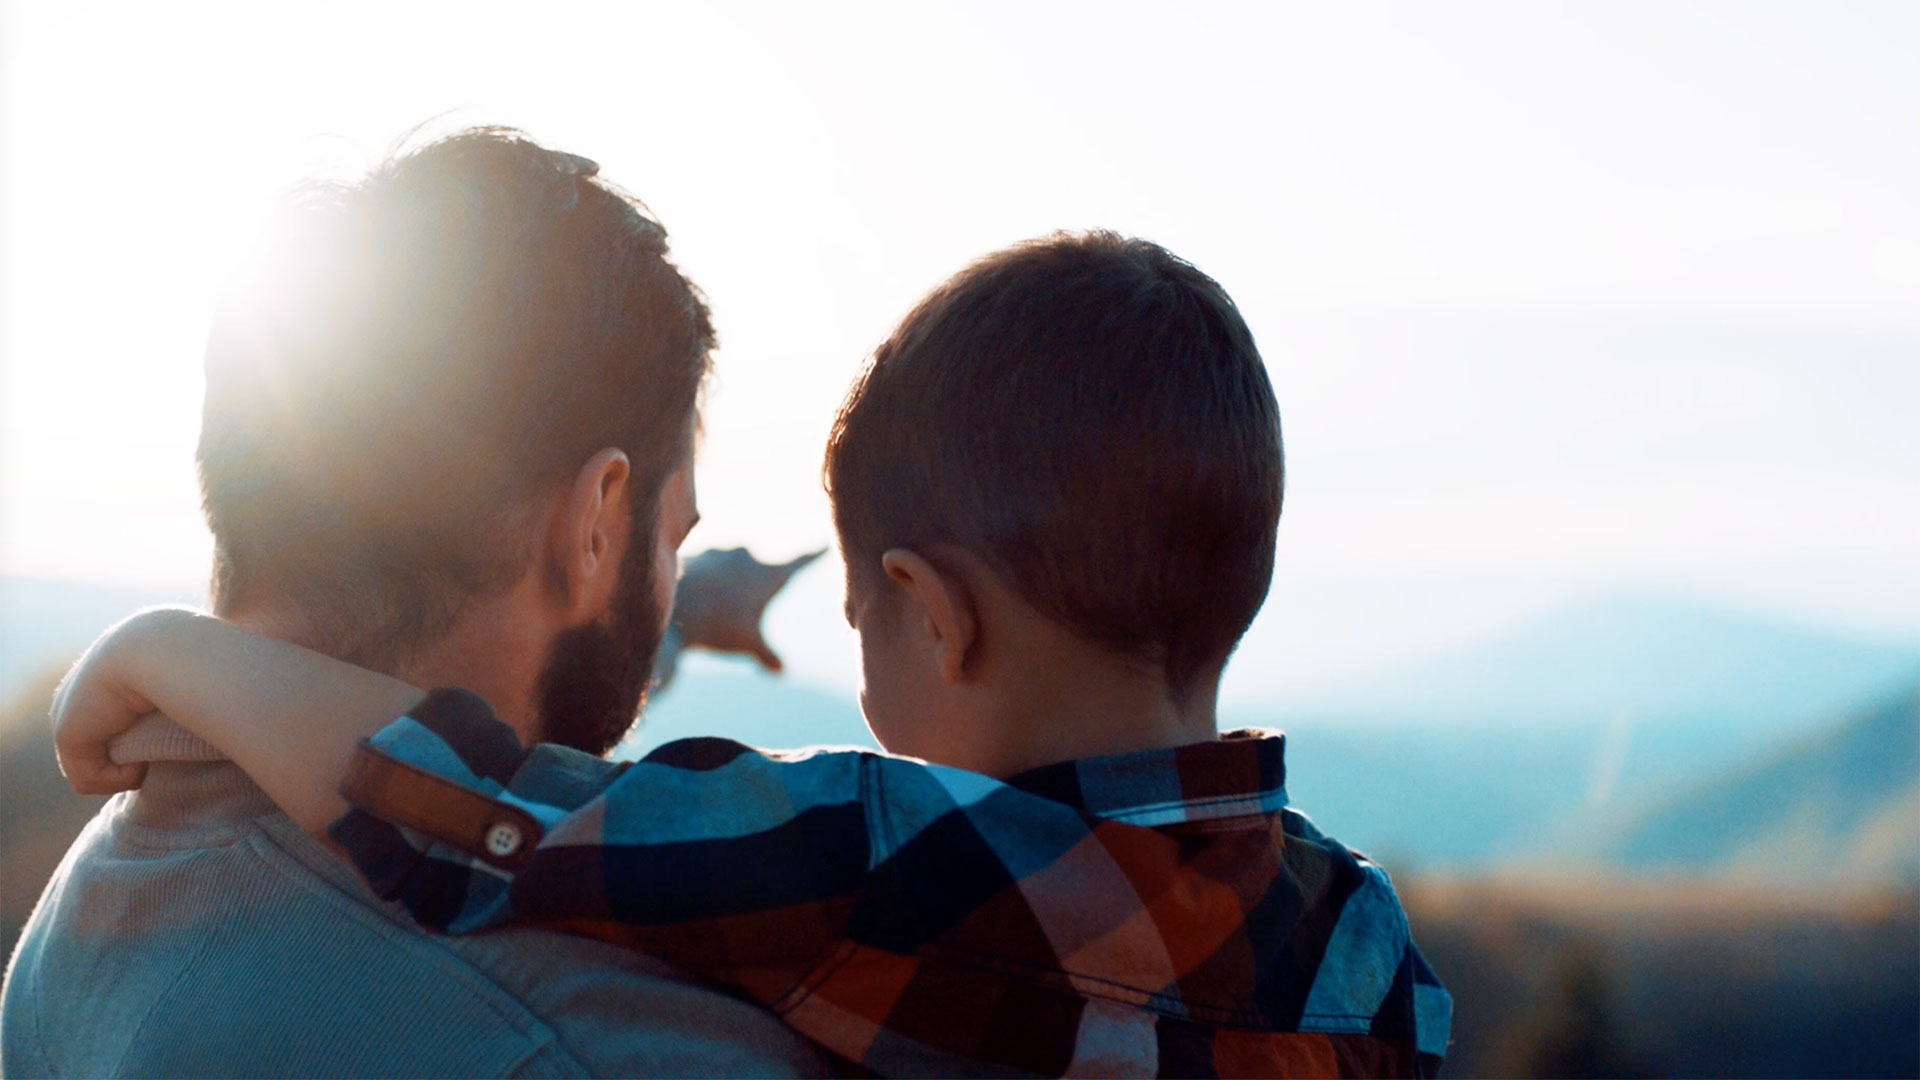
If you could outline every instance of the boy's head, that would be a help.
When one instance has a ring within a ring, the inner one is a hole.
[[[1231,298],[1212,279],[1154,243],[1097,232],[1049,236],[998,252],[967,268],[922,299],[881,347],[847,396],[829,440],[825,471],[848,573],[849,610],[907,608],[931,628],[915,567],[958,585],[959,597],[932,596],[935,607],[957,605],[961,636],[972,639],[980,606],[1001,594],[1094,651],[1152,676],[1175,703],[1211,695],[1225,661],[1263,601],[1269,586],[1284,485],[1278,405],[1253,339]],[[881,641],[859,625],[868,662],[867,711],[884,740],[895,722],[875,677],[876,651],[898,647],[896,626]],[[958,686],[970,673],[969,639],[942,680]]]

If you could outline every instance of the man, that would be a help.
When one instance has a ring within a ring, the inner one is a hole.
[[[214,609],[245,626],[429,685],[460,684],[483,691],[520,735],[604,754],[630,728],[650,676],[675,588],[676,549],[697,517],[690,469],[698,400],[714,339],[703,297],[668,260],[665,231],[585,159],[545,149],[513,131],[471,130],[401,155],[355,185],[311,186],[293,200],[266,257],[223,304],[210,341],[199,463],[206,516],[215,538]],[[378,901],[348,867],[280,815],[250,781],[209,746],[169,725],[147,724],[115,748],[143,789],[108,806],[75,844],[43,897],[10,967],[0,1019],[0,1072],[22,1075],[794,1075],[825,1071],[821,1055],[766,1012],[621,949],[526,929],[459,940],[428,936],[397,906]],[[770,656],[749,623],[784,576],[761,574],[755,603],[695,596],[684,637]]]

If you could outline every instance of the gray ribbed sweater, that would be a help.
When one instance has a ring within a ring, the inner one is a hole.
[[[340,1076],[825,1075],[828,1063],[769,1013],[685,978],[651,959],[593,941],[522,929],[455,939],[429,935],[368,891],[352,871],[275,809],[240,770],[192,735],[163,722],[138,729],[115,755],[154,761],[143,790],[112,800],[76,842],[47,888],[9,965],[0,1012],[0,1072],[8,1076]]]

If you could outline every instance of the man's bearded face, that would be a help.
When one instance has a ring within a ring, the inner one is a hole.
[[[636,520],[624,552],[612,601],[606,618],[561,632],[554,641],[539,679],[539,704],[544,740],[600,756],[613,749],[633,726],[650,683],[666,619],[656,595],[653,550],[658,515],[648,515],[654,520]]]

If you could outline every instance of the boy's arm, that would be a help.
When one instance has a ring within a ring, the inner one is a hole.
[[[158,609],[139,613],[114,627],[88,650],[56,691],[53,717],[57,755],[67,780],[82,793],[107,793],[137,787],[145,767],[112,762],[109,741],[147,713],[162,712],[233,759],[301,826],[318,834],[347,808],[336,790],[359,741],[418,703],[424,692],[412,685],[186,609]]]
[[[357,741],[400,715],[425,695],[423,689],[278,640],[253,634],[209,615],[180,607],[139,612],[103,634],[68,674],[56,696],[54,718],[60,767],[78,792],[103,795],[140,786],[146,764],[113,762],[109,742],[148,713],[161,712],[228,755],[306,830],[319,834],[347,808],[335,793]],[[760,621],[767,605],[793,575],[821,556],[817,551],[778,565],[761,564],[744,549],[707,552],[690,560],[675,604],[675,648],[663,649],[655,680],[670,681],[679,644],[751,655],[776,672],[781,664],[761,634]]]
[[[458,934],[510,922],[539,924],[619,943],[739,987],[772,1002],[840,945],[875,862],[886,855],[877,789],[886,766],[925,771],[925,765],[857,751],[761,752],[718,737],[686,739],[664,745],[639,762],[616,764],[544,743],[524,750],[481,698],[460,690],[438,690],[360,747],[342,791],[355,808],[332,827],[331,836],[382,896],[401,900],[425,926]]]
[[[332,828],[331,836],[381,896],[400,901],[428,928],[461,934],[511,923],[538,925],[620,944],[738,988],[779,1012],[792,1005],[795,993],[858,952],[906,956],[944,941],[1016,890],[1037,913],[1078,911],[1087,897],[1054,874],[1045,885],[1027,877],[1089,840],[1094,824],[1078,810],[971,772],[859,750],[760,751],[720,737],[683,739],[663,745],[638,762],[617,765],[549,744],[522,750],[482,699],[461,690],[439,690],[360,747],[344,792],[355,809]]]

